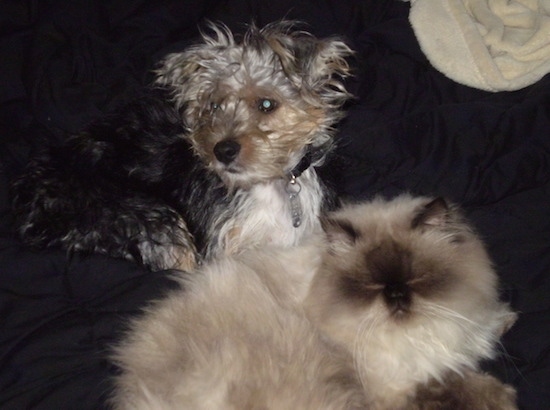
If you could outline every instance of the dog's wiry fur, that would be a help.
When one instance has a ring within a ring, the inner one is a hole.
[[[180,276],[181,288],[150,307],[143,316],[134,321],[126,338],[116,349],[114,358],[122,370],[115,380],[115,390],[112,401],[116,410],[175,409],[205,410],[216,409],[251,410],[255,409],[288,410],[365,409],[363,390],[354,370],[351,355],[321,335],[308,320],[301,306],[311,278],[320,263],[322,243],[307,241],[296,248],[268,247],[219,258],[204,265],[200,271]]]
[[[26,243],[39,247],[57,246],[72,252],[96,252],[138,261],[154,269],[192,266],[196,260],[195,246],[201,256],[210,257],[219,253],[232,253],[267,242],[292,245],[319,227],[318,216],[328,201],[327,193],[314,168],[322,165],[333,144],[333,126],[342,116],[342,105],[349,96],[340,80],[349,73],[345,58],[352,52],[339,39],[319,39],[296,29],[293,23],[282,21],[260,29],[253,25],[239,40],[222,25],[210,25],[211,34],[203,34],[203,42],[182,52],[170,55],[159,65],[155,84],[144,97],[96,124],[34,161],[16,187],[15,208],[21,236]],[[289,201],[288,184],[293,181],[292,188],[300,191],[293,201]]]
[[[58,145],[52,147],[32,160],[25,173],[15,184],[14,212],[22,240],[35,248],[58,247],[66,250],[71,254],[99,253],[135,261],[154,269],[169,267],[192,268],[196,263],[195,246],[173,198],[173,190],[188,188],[197,173],[194,158],[182,136],[183,132],[179,117],[168,101],[169,94],[162,90],[155,90],[127,106],[123,110],[94,123],[83,132]]]
[[[318,227],[318,217],[325,198],[324,190],[313,168],[322,165],[333,144],[332,127],[342,116],[341,106],[349,96],[339,79],[348,74],[348,66],[344,58],[350,54],[349,48],[337,39],[319,40],[304,32],[295,30],[291,22],[279,22],[260,29],[252,26],[239,43],[225,27],[212,25],[212,36],[204,35],[204,43],[186,51],[168,56],[158,72],[158,82],[173,91],[176,105],[180,108],[189,131],[187,138],[202,161],[219,176],[231,194],[229,205],[222,212],[210,214],[205,240],[208,256],[221,249],[230,252],[264,243],[296,244],[306,234]],[[300,193],[299,198],[302,214],[300,226],[294,227],[290,220],[291,211],[286,188],[292,173],[299,174]],[[196,216],[190,207],[186,219],[193,222]],[[296,171],[304,158],[312,164]]]
[[[169,55],[159,72],[158,82],[173,89],[177,106],[183,108],[185,121],[190,130],[189,139],[197,153],[224,181],[228,187],[244,188],[275,179],[285,178],[300,161],[308,147],[321,149],[320,157],[326,152],[326,146],[332,143],[331,127],[342,115],[340,108],[349,95],[335,75],[347,75],[348,67],[344,58],[351,51],[343,42],[334,40],[320,41],[304,32],[293,30],[290,22],[281,22],[259,30],[253,27],[245,34],[242,42],[238,43],[230,32],[222,27],[211,26],[214,32],[211,37],[204,35],[205,43],[178,54]],[[215,145],[227,141],[236,142],[240,148],[239,155],[227,164],[216,155]]]

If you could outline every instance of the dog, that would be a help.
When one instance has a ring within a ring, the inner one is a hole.
[[[152,269],[190,269],[202,260],[270,243],[293,246],[319,227],[319,215],[335,203],[315,169],[324,164],[334,145],[334,125],[343,117],[343,105],[350,97],[344,86],[344,79],[351,73],[347,59],[353,51],[339,38],[319,39],[299,29],[296,22],[279,21],[260,28],[252,24],[241,37],[234,36],[225,25],[209,23],[209,33],[202,32],[202,41],[182,52],[168,55],[159,65],[154,84],[138,99],[37,157],[15,185],[14,209],[20,236],[26,244],[41,248],[59,247],[73,254],[98,253],[131,260]]]

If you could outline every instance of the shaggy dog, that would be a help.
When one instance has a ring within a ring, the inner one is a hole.
[[[349,72],[346,59],[352,51],[339,39],[318,39],[296,28],[294,23],[283,20],[260,29],[253,25],[239,40],[222,25],[210,25],[210,34],[203,34],[203,41],[185,51],[167,56],[158,69],[156,82],[144,96],[32,161],[26,173],[15,185],[15,208],[20,236],[29,245],[42,248],[59,247],[73,253],[101,253],[138,262],[152,269],[191,269],[198,260],[270,243],[292,246],[319,227],[318,219],[323,207],[330,203],[327,191],[314,169],[322,165],[333,144],[333,126],[342,116],[342,106],[349,96],[341,81]]]

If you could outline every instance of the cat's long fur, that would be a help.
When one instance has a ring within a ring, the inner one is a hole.
[[[168,409],[285,409],[357,409],[392,410],[465,409],[516,410],[514,390],[493,377],[478,371],[479,360],[494,357],[499,337],[517,317],[507,305],[499,301],[497,277],[482,243],[457,210],[443,200],[402,196],[392,201],[376,200],[370,203],[349,206],[329,216],[323,223],[326,236],[319,234],[298,247],[284,249],[270,246],[215,260],[193,273],[179,276],[181,288],[155,304],[140,318],[134,322],[126,340],[117,347],[115,358],[122,371],[116,381],[115,408],[119,410]]]
[[[369,409],[515,409],[515,394],[512,388],[487,375],[477,372],[480,360],[494,357],[499,337],[515,320],[516,316],[507,305],[499,301],[497,276],[482,242],[454,207],[443,200],[403,195],[391,201],[378,199],[366,204],[351,205],[332,215],[324,224],[330,243],[319,273],[314,279],[307,303],[311,317],[328,334],[353,352],[357,369],[369,398]]]
[[[307,319],[301,305],[311,278],[320,263],[322,245],[316,241],[299,247],[283,249],[275,248],[245,252],[238,256],[222,258],[206,265],[198,272],[179,277],[181,288],[149,308],[145,315],[134,322],[126,340],[116,348],[115,359],[121,369],[121,374],[116,380],[114,407],[119,410],[170,409],[208,410],[219,409],[251,410],[326,409],[365,409],[363,391],[355,372],[350,354],[319,333]]]

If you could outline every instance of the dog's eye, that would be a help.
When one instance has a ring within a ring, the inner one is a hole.
[[[217,111],[217,110],[221,109],[221,105],[217,103],[212,102],[210,105],[211,111]]]
[[[258,101],[258,109],[264,113],[268,113],[272,111],[276,108],[276,102],[270,99],[266,98],[263,98]]]

